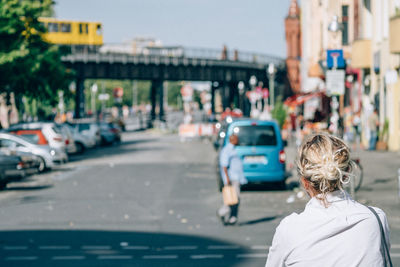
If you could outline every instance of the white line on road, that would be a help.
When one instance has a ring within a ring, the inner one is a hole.
[[[207,249],[212,250],[226,250],[233,249],[231,250],[237,249],[241,248],[239,247],[241,246],[229,245],[211,245],[207,247]]]
[[[124,248],[122,249],[129,250],[147,250],[151,248],[147,246],[126,246],[121,248]]]
[[[4,246],[3,249],[6,250],[25,250],[29,248],[26,246]]]
[[[207,255],[191,255],[190,258],[193,259],[197,260],[200,259],[220,259],[224,257],[224,255],[220,254],[211,254]]]
[[[12,257],[8,257],[4,260],[9,261],[29,261],[36,260],[39,258],[36,256],[16,256]]]
[[[198,246],[168,246],[164,247],[164,250],[194,250],[198,248]]]
[[[262,253],[258,254],[239,254],[235,256],[238,258],[266,258],[267,256],[267,254],[265,253]]]
[[[83,256],[56,256],[52,257],[52,260],[83,260],[87,257]]]
[[[269,246],[261,245],[255,245],[250,247],[252,248],[250,249],[255,250],[268,250],[269,248]]]
[[[98,260],[128,260],[133,258],[133,256],[127,255],[104,255],[102,256],[98,256]]]
[[[178,257],[178,255],[145,255],[144,254],[143,259],[177,259]]]
[[[69,246],[39,246],[39,249],[42,250],[68,250],[72,248]]]
[[[400,244],[391,244],[391,249],[399,249],[400,248]]]
[[[391,257],[395,258],[399,258],[400,257],[400,253],[390,253]]]
[[[110,250],[111,248],[111,246],[94,246],[87,245],[80,247],[84,250]]]

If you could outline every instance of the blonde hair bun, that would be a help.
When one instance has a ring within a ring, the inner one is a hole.
[[[315,134],[306,137],[299,149],[297,164],[298,174],[308,180],[316,191],[322,194],[325,199],[327,192],[332,192],[336,190],[343,190],[343,184],[347,183],[351,174],[350,173],[351,168],[350,153],[349,149],[343,141],[335,136],[323,133]]]

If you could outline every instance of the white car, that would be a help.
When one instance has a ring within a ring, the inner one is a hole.
[[[47,122],[35,122],[31,123],[22,123],[13,125],[6,130],[17,135],[21,135],[28,138],[34,143],[40,145],[47,145],[55,149],[58,149],[67,152],[67,146],[69,142],[63,135],[59,127],[55,123]]]
[[[75,145],[77,149],[77,153],[79,154],[83,153],[86,149],[92,148],[96,146],[96,141],[95,139],[81,133],[79,131],[78,127],[74,127],[68,124],[64,124],[65,127],[68,127],[72,135]]]
[[[26,152],[31,153],[35,155],[39,158],[40,164],[38,170],[41,172],[54,167],[55,163],[63,162],[67,161],[68,157],[64,151],[57,149],[44,145],[39,145],[32,143],[29,139],[19,136],[7,133],[0,133],[0,148],[6,148],[12,151],[13,150],[21,152]]]
[[[97,145],[100,145],[101,143],[100,127],[95,123],[93,122],[78,122],[80,123],[75,123],[70,125],[78,130],[78,132],[87,137],[93,142]]]
[[[56,124],[60,131],[63,136],[66,147],[66,150],[68,154],[73,154],[78,152],[78,149],[74,140],[73,135],[70,129],[67,125],[63,124]]]

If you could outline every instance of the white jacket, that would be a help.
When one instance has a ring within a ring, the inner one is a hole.
[[[330,205],[326,209],[320,201],[314,197],[307,204],[304,211],[299,214],[294,213],[283,219],[277,228],[269,252],[266,267],[290,266],[303,267],[323,266],[324,267],[337,266],[341,267],[364,266],[370,267],[383,266],[383,259],[380,250],[380,229],[376,217],[367,207],[355,201],[345,192],[336,191],[327,195]],[[379,216],[384,228],[389,249],[390,248],[388,223],[384,211],[374,207]]]

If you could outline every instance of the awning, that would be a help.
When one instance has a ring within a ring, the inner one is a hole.
[[[286,106],[293,107],[300,105],[313,98],[318,97],[320,97],[325,94],[322,92],[314,92],[312,93],[300,95],[298,94],[290,97],[286,99],[284,103]]]

